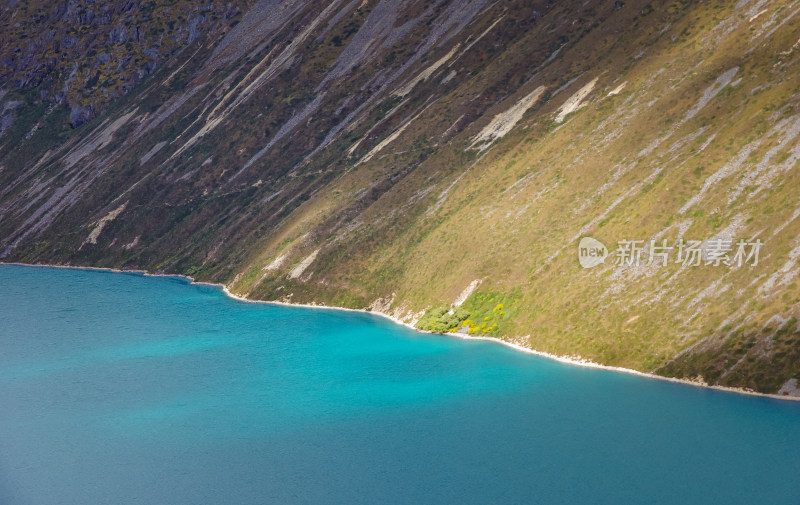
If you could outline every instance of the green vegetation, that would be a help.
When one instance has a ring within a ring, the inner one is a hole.
[[[465,328],[468,334],[479,336],[497,336],[503,334],[519,310],[521,295],[521,290],[517,289],[508,294],[479,291],[471,294],[461,306],[454,308],[442,305],[428,309],[416,324],[417,328],[428,331],[442,333],[458,331],[461,327]]]
[[[440,306],[434,308],[428,309],[421,319],[417,322],[416,327],[422,330],[441,333],[454,331],[470,316],[469,312],[462,308],[451,309],[446,306]]]
[[[469,312],[468,318],[461,324],[468,329],[468,333],[472,335],[487,335],[494,336],[508,334],[508,329],[520,309],[521,301],[521,290],[516,289],[509,293],[505,294],[487,291],[477,291],[470,296],[462,306],[464,310]]]

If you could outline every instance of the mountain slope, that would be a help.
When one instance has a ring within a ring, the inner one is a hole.
[[[285,2],[264,0],[253,5],[232,28],[199,36],[87,124],[70,129],[65,107],[36,105],[29,90],[5,84],[3,102],[29,101],[10,110],[14,124],[49,113],[40,130],[6,129],[0,139],[0,253],[4,260],[145,268],[227,283],[233,292],[256,298],[373,308],[429,329],[491,335],[547,352],[582,356],[607,364],[773,393],[800,374],[800,288],[800,203],[798,199],[800,2],[772,1],[728,3],[670,2],[373,1]],[[613,251],[600,266],[584,270],[577,261],[579,240],[589,235]],[[625,240],[672,247],[667,264],[644,252],[638,265],[624,254]],[[698,266],[676,261],[680,239],[702,241]],[[717,264],[709,250],[727,245],[733,265]],[[739,240],[748,248],[739,266],[735,257]],[[757,240],[762,243],[757,263],[751,253]]]

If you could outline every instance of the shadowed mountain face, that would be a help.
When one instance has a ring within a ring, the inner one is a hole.
[[[180,1],[160,2],[146,2],[131,0],[117,2],[71,1],[9,1],[0,13],[0,77],[10,89],[17,88],[35,89],[34,95],[46,102],[69,106],[71,126],[76,127],[91,119],[110,102],[129,91],[158,64],[166,60],[178,50],[204,34],[213,39],[238,22],[242,11],[252,2],[238,1],[221,4]]]
[[[42,2],[39,11],[13,2],[1,15],[7,31],[0,62],[0,254],[1,260],[140,268],[226,283],[233,292],[254,298],[372,308],[428,329],[494,336],[539,350],[712,383],[793,394],[800,371],[800,197],[797,192],[800,175],[800,2],[492,1],[339,0],[316,2],[266,0],[203,6],[158,1],[103,8],[84,2]],[[612,252],[590,269],[580,266],[578,243],[588,235]],[[102,22],[73,21],[64,13],[82,9],[108,13]],[[80,42],[50,58],[48,47],[64,48],[67,35]],[[130,43],[134,28],[147,36]]]

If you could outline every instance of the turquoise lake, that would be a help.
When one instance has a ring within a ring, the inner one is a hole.
[[[364,313],[243,303],[226,297],[218,287],[193,285],[180,278],[160,278],[124,273],[1,265],[0,270],[0,505],[187,504],[720,504],[800,504],[800,403],[745,396],[559,363],[493,343],[422,334]]]

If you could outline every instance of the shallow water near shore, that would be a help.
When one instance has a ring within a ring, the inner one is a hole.
[[[5,505],[72,504],[360,504],[650,503],[798,504],[800,500],[800,403],[745,396],[559,363],[493,343],[417,333],[382,318],[363,313],[244,303],[226,297],[218,287],[190,284],[184,279],[96,271],[0,265],[0,503]]]

